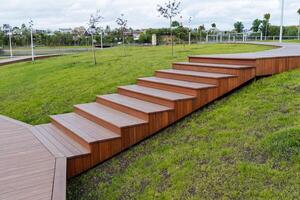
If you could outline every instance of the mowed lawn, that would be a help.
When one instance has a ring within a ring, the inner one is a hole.
[[[69,181],[68,190],[68,200],[75,200],[154,199],[267,199],[299,199],[300,195],[300,69],[258,80],[222,99],[213,103],[161,132],[89,171]]]
[[[156,69],[169,68],[172,61],[185,61],[187,56],[191,54],[233,53],[238,52],[248,52],[266,50],[272,47],[240,44],[208,44],[210,45],[175,46],[176,53],[174,58],[171,56],[170,47],[165,46],[153,47],[130,47],[126,49],[127,56],[123,57],[123,48],[114,48],[97,51],[97,66],[93,65],[92,56],[91,52],[65,56],[36,61],[34,64],[30,62],[14,64],[0,67],[0,114],[4,115],[32,124],[39,124],[49,122],[49,115],[58,114],[72,111],[74,104],[89,102],[94,101],[97,94],[115,93],[117,86],[135,83],[137,77],[152,76]]]

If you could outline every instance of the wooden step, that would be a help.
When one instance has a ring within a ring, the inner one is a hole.
[[[235,65],[221,64],[205,63],[201,63],[183,62],[176,62],[172,64],[172,68],[178,70],[185,70],[203,72],[222,73],[234,75],[240,75],[240,72],[245,70],[249,71],[249,69],[255,71],[255,69],[253,66],[243,65]]]
[[[66,114],[56,115],[51,117],[53,124],[58,128],[81,144],[85,145],[86,147],[89,144],[100,142],[108,140],[111,140],[120,138],[120,135],[117,134],[91,121],[75,113],[68,113]]]
[[[145,78],[139,78],[138,81],[138,85],[148,87],[170,91],[184,94],[189,95],[196,97],[198,95],[198,91],[201,90],[205,90],[211,88],[216,88],[216,85],[210,84],[201,83],[185,81],[170,79],[155,77],[147,77]]]
[[[85,104],[75,105],[75,112],[107,128],[119,134],[121,134],[121,129],[123,128],[135,126],[143,124],[147,124],[147,122],[146,121],[133,116],[127,114],[97,103],[87,103],[89,104]]]
[[[70,137],[69,137],[56,127],[52,124],[45,124],[43,125],[39,125],[34,127],[34,133],[37,138],[51,151],[51,153],[58,157],[62,157],[72,158],[74,157],[86,155],[90,153],[89,149],[83,146]]]
[[[196,82],[203,83],[213,84],[218,85],[220,84],[219,80],[222,79],[224,79],[236,77],[236,76],[228,74],[215,73],[203,72],[192,71],[182,70],[171,69],[167,69],[165,70],[157,70],[156,72],[156,76],[162,78],[174,79],[179,80]]]
[[[127,86],[122,86],[118,87],[118,91],[120,94],[128,96],[158,104],[166,106],[171,108],[175,108],[175,102],[193,100],[196,98],[193,96],[187,95],[179,93],[171,92],[163,90],[156,89],[148,87],[145,87],[137,85],[129,85]]]
[[[156,104],[130,97],[119,94],[108,94],[110,95],[105,95],[97,96],[97,102],[108,107],[115,109],[128,114],[142,119],[146,121],[149,121],[149,115],[157,113],[166,112],[168,112],[174,110],[168,107]]]
[[[238,79],[239,84],[242,84],[254,78],[255,77],[256,69],[255,67],[247,65],[233,65],[223,64],[203,63],[182,62],[175,62],[177,63],[173,63],[173,69],[180,70],[185,70],[201,72],[205,72],[222,73],[234,75],[238,76],[239,81]]]
[[[202,63],[206,63],[223,64],[227,64],[232,65],[230,64],[237,65],[245,65],[256,66],[256,59],[246,58],[232,58],[220,55],[212,56],[203,56],[191,55],[193,56],[189,56],[189,62]]]

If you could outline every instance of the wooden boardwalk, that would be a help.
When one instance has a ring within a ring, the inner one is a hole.
[[[255,53],[227,55],[190,56],[188,62],[181,62],[173,63],[172,69],[156,71],[154,77],[139,78],[136,85],[120,86],[117,94],[113,94],[97,96],[95,102],[73,106],[75,112],[51,116],[52,122],[48,124],[32,126],[4,117],[0,117],[0,199],[50,199],[61,200],[65,199],[66,178],[77,175],[106,160],[193,112],[238,87],[257,76],[271,75],[300,67],[300,45],[271,43],[271,45],[281,46],[281,48],[269,51]]]

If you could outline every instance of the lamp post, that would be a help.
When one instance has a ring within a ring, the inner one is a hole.
[[[188,29],[189,28],[188,38],[189,40],[189,45],[191,45],[191,29],[190,25],[191,23],[192,17],[189,17],[188,23],[189,25]]]
[[[10,58],[14,57],[13,56],[12,45],[12,34],[13,34],[11,26],[8,24],[4,24],[3,26],[3,30],[5,31],[9,38],[10,53]]]
[[[280,29],[280,33],[279,42],[282,43],[283,31],[283,25],[284,11],[284,0],[281,0],[281,20]]]
[[[31,33],[31,50],[32,62],[34,62],[34,50],[33,35],[33,22],[31,19],[29,22],[29,25]]]
[[[14,57],[13,56],[12,47],[12,32],[11,30],[8,34],[9,38],[10,52],[10,58]]]

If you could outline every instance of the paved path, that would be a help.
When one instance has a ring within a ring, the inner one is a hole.
[[[264,45],[280,47],[275,49],[264,51],[252,53],[229,54],[224,54],[206,55],[202,55],[196,57],[216,58],[228,58],[247,59],[270,58],[279,57],[298,56],[300,55],[300,44],[293,43],[289,43],[269,42],[249,42],[245,44],[253,44]]]
[[[31,61],[32,59],[32,57],[30,56],[17,56],[19,57],[15,57],[7,59],[0,59],[0,66],[11,64],[19,62]],[[46,58],[60,56],[59,54],[53,54],[49,55],[41,55],[35,56],[36,61],[37,60],[40,59],[44,59]]]

